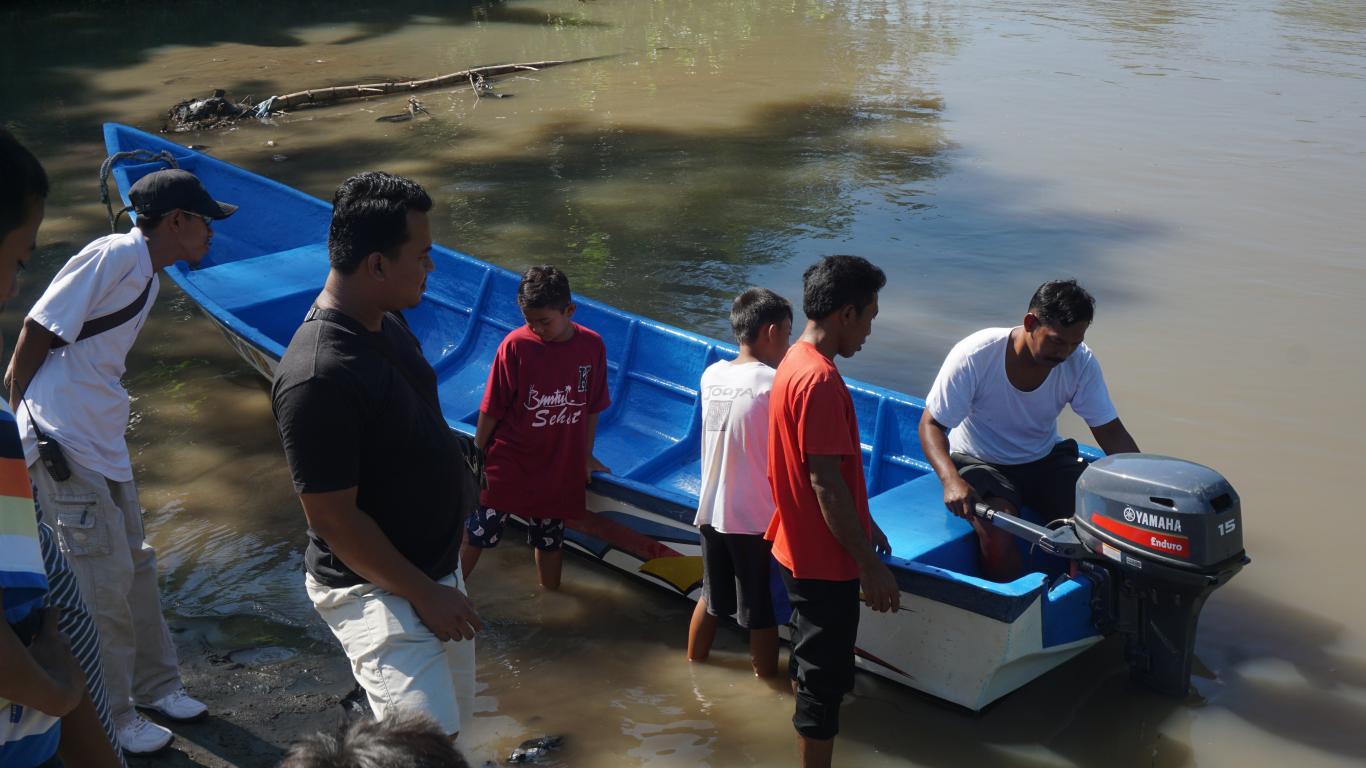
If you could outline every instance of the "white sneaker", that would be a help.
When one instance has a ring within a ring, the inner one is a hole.
[[[171,742],[173,735],[171,731],[136,715],[133,720],[117,729],[117,734],[120,746],[127,754],[138,755],[154,753],[164,748]]]
[[[207,706],[189,695],[182,686],[169,694],[150,703],[138,705],[155,711],[174,721],[192,721],[204,717],[207,713]]]

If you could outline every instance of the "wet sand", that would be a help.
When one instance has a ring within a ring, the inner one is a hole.
[[[177,734],[169,748],[147,757],[129,758],[129,766],[147,766],[223,768],[276,765],[299,735],[335,729],[344,712],[339,702],[355,685],[344,657],[335,652],[304,652],[290,660],[271,664],[237,663],[226,658],[188,628],[173,625],[182,659],[182,673],[188,687],[210,707],[211,715],[200,722],[183,724],[161,721]]]

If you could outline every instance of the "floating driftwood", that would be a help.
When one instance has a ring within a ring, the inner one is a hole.
[[[331,105],[341,101],[452,86],[468,86],[480,97],[490,95],[491,87],[487,82],[491,78],[524,72],[534,72],[561,65],[593,61],[610,57],[600,56],[566,60],[554,60],[481,66],[427,79],[360,84],[310,89],[270,97],[252,106],[245,101],[233,102],[227,99],[223,91],[216,91],[210,98],[182,101],[168,111],[166,131],[175,132],[223,127],[247,116],[264,118],[276,113],[306,107]]]

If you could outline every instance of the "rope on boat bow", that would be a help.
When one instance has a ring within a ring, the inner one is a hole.
[[[117,220],[128,208],[121,209],[117,215],[113,211],[108,189],[108,179],[114,163],[126,159],[134,159],[146,162],[163,162],[172,168],[179,168],[178,163],[169,150],[162,150],[158,152],[142,149],[118,152],[106,158],[102,164],[99,173],[100,197],[106,208],[111,232],[117,231]]]

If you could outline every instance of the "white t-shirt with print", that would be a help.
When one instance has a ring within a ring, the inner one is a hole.
[[[19,405],[17,416],[27,461],[31,466],[38,456],[32,419],[61,446],[67,457],[115,482],[130,482],[134,477],[124,435],[129,421],[129,398],[121,383],[127,356],[152,307],[159,288],[144,236],[136,227],[128,233],[105,236],[90,243],[61,268],[27,316],[66,341],[69,345],[49,352],[26,392],[27,405]],[[135,317],[115,328],[76,344],[76,340],[85,321],[119,311],[131,304],[152,281],[146,304]]]
[[[724,534],[762,534],[767,528],[775,509],[767,474],[769,396],[775,370],[760,362],[737,364],[721,360],[708,367],[701,378],[702,436],[701,488],[695,525],[708,524]]]
[[[1004,365],[1012,328],[988,328],[966,337],[951,349],[926,398],[926,406],[933,418],[949,429],[950,451],[967,454],[986,462],[1007,465],[1021,464],[1044,458],[1059,440],[1056,419],[1067,404],[1091,427],[1100,426],[1118,418],[1097,360],[1085,344],[1081,344],[1065,361],[1052,369],[1040,387],[1025,393],[1009,382]]]

